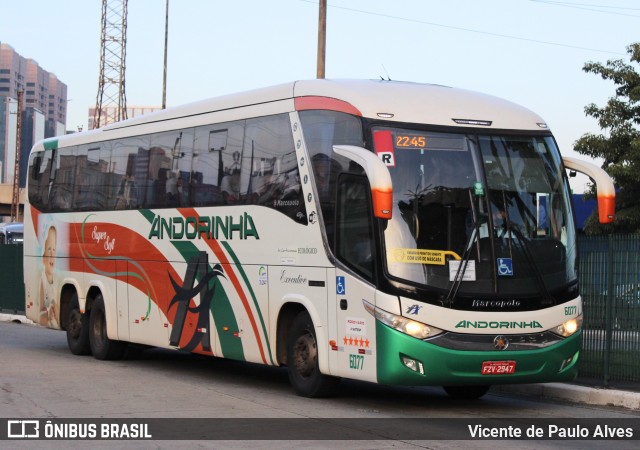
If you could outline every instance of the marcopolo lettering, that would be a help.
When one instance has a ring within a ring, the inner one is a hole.
[[[515,299],[503,300],[483,300],[475,299],[472,303],[472,308],[506,308],[518,307],[522,304],[520,301]]]
[[[532,329],[543,328],[541,324],[535,320],[530,322],[524,321],[473,321],[461,320],[454,328],[460,328],[491,329]]]
[[[184,217],[179,216],[167,218],[157,215],[154,217],[148,237],[150,239],[154,237],[160,239],[167,238],[173,240],[180,240],[185,238],[190,240],[199,239],[214,239],[218,240],[245,239],[251,238],[259,239],[259,235],[251,215],[245,212],[243,215],[235,217],[233,216],[200,216],[196,217],[192,216]]]
[[[273,201],[273,206],[277,208],[278,207],[295,207],[299,206],[299,200],[279,200],[279,199]]]

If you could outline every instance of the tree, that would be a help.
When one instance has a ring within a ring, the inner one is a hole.
[[[604,107],[599,107],[592,103],[585,107],[585,114],[596,119],[604,134],[586,133],[575,142],[574,150],[581,154],[604,160],[602,167],[614,180],[616,188],[616,220],[613,224],[602,225],[597,222],[597,212],[591,215],[585,226],[585,232],[590,234],[617,233],[640,233],[640,132],[637,128],[640,124],[640,75],[633,66],[621,60],[608,60],[606,65],[595,62],[587,62],[582,69],[588,73],[599,74],[603,79],[613,81],[616,86],[615,96],[610,98]],[[640,64],[640,43],[634,43],[626,48],[632,63]]]

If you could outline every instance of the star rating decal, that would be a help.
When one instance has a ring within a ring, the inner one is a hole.
[[[343,339],[343,343],[346,347],[347,345],[351,346],[354,346],[360,348],[369,348],[370,344],[370,342],[368,338],[357,337],[349,336],[345,336]]]

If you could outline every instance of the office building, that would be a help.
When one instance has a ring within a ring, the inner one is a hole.
[[[15,144],[17,104],[18,92],[23,90],[22,129],[20,147],[20,185],[24,188],[29,151],[34,143],[44,138],[64,134],[66,127],[67,105],[67,86],[58,79],[56,75],[45,70],[33,59],[23,57],[9,45],[0,42],[0,163],[2,167],[0,171],[0,183],[12,183],[15,163]]]

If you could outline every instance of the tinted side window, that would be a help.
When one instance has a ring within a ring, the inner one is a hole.
[[[244,126],[244,121],[238,121],[204,126],[196,128],[195,135],[193,157],[191,166],[190,193],[192,204],[196,206],[230,204],[238,203],[240,198],[240,172],[243,148]]]
[[[189,202],[189,186],[193,139],[193,133],[191,129],[155,134],[151,136],[151,142],[149,151],[148,176],[146,183],[145,207],[172,207],[187,206]]]
[[[142,136],[137,136],[59,149],[50,149],[31,155],[29,163],[29,199],[34,206],[42,211],[101,210],[243,204],[256,204],[275,209],[301,223],[307,222],[290,122],[288,113],[274,116],[209,125],[196,128]]]
[[[50,177],[51,187],[49,191],[49,209],[57,211],[71,211],[73,203],[74,184],[76,168],[76,147],[58,148],[52,159],[52,169],[50,173]]]
[[[278,210],[298,222],[306,224],[307,220],[290,122],[288,114],[277,115],[247,120],[244,144],[241,185],[241,196],[245,198],[245,202],[264,206]]]
[[[111,146],[109,142],[101,142],[93,144],[78,146],[76,159],[77,163],[77,170],[75,184],[74,204],[77,210],[100,210],[105,209],[108,204],[109,198],[109,173],[111,157]]]
[[[356,117],[343,113],[332,111],[316,110],[300,111],[300,116],[304,132],[305,142],[312,158],[316,153],[324,153],[331,157],[333,152],[332,145],[351,145],[364,147],[364,141],[361,120]]]
[[[45,152],[38,152],[36,153],[32,153],[29,158],[28,187],[29,202],[35,207],[41,211],[43,208],[43,188],[46,183],[48,191],[48,172],[47,175],[47,183],[44,182],[44,172],[46,168],[46,164],[44,161]]]
[[[348,266],[368,279],[372,281],[374,272],[374,253],[372,221],[371,191],[366,177],[349,175],[345,174],[340,177],[338,187],[336,221],[336,256]]]
[[[141,207],[144,203],[146,190],[149,161],[148,137],[135,137],[113,141],[109,186],[110,208],[117,209],[129,209]]]
[[[362,147],[364,142],[361,119],[341,112],[318,110],[300,111],[305,142],[310,154],[310,161],[328,241],[330,248],[334,250],[335,242],[335,234],[336,182],[340,174],[359,168],[344,158],[334,154],[333,145],[353,145]]]

